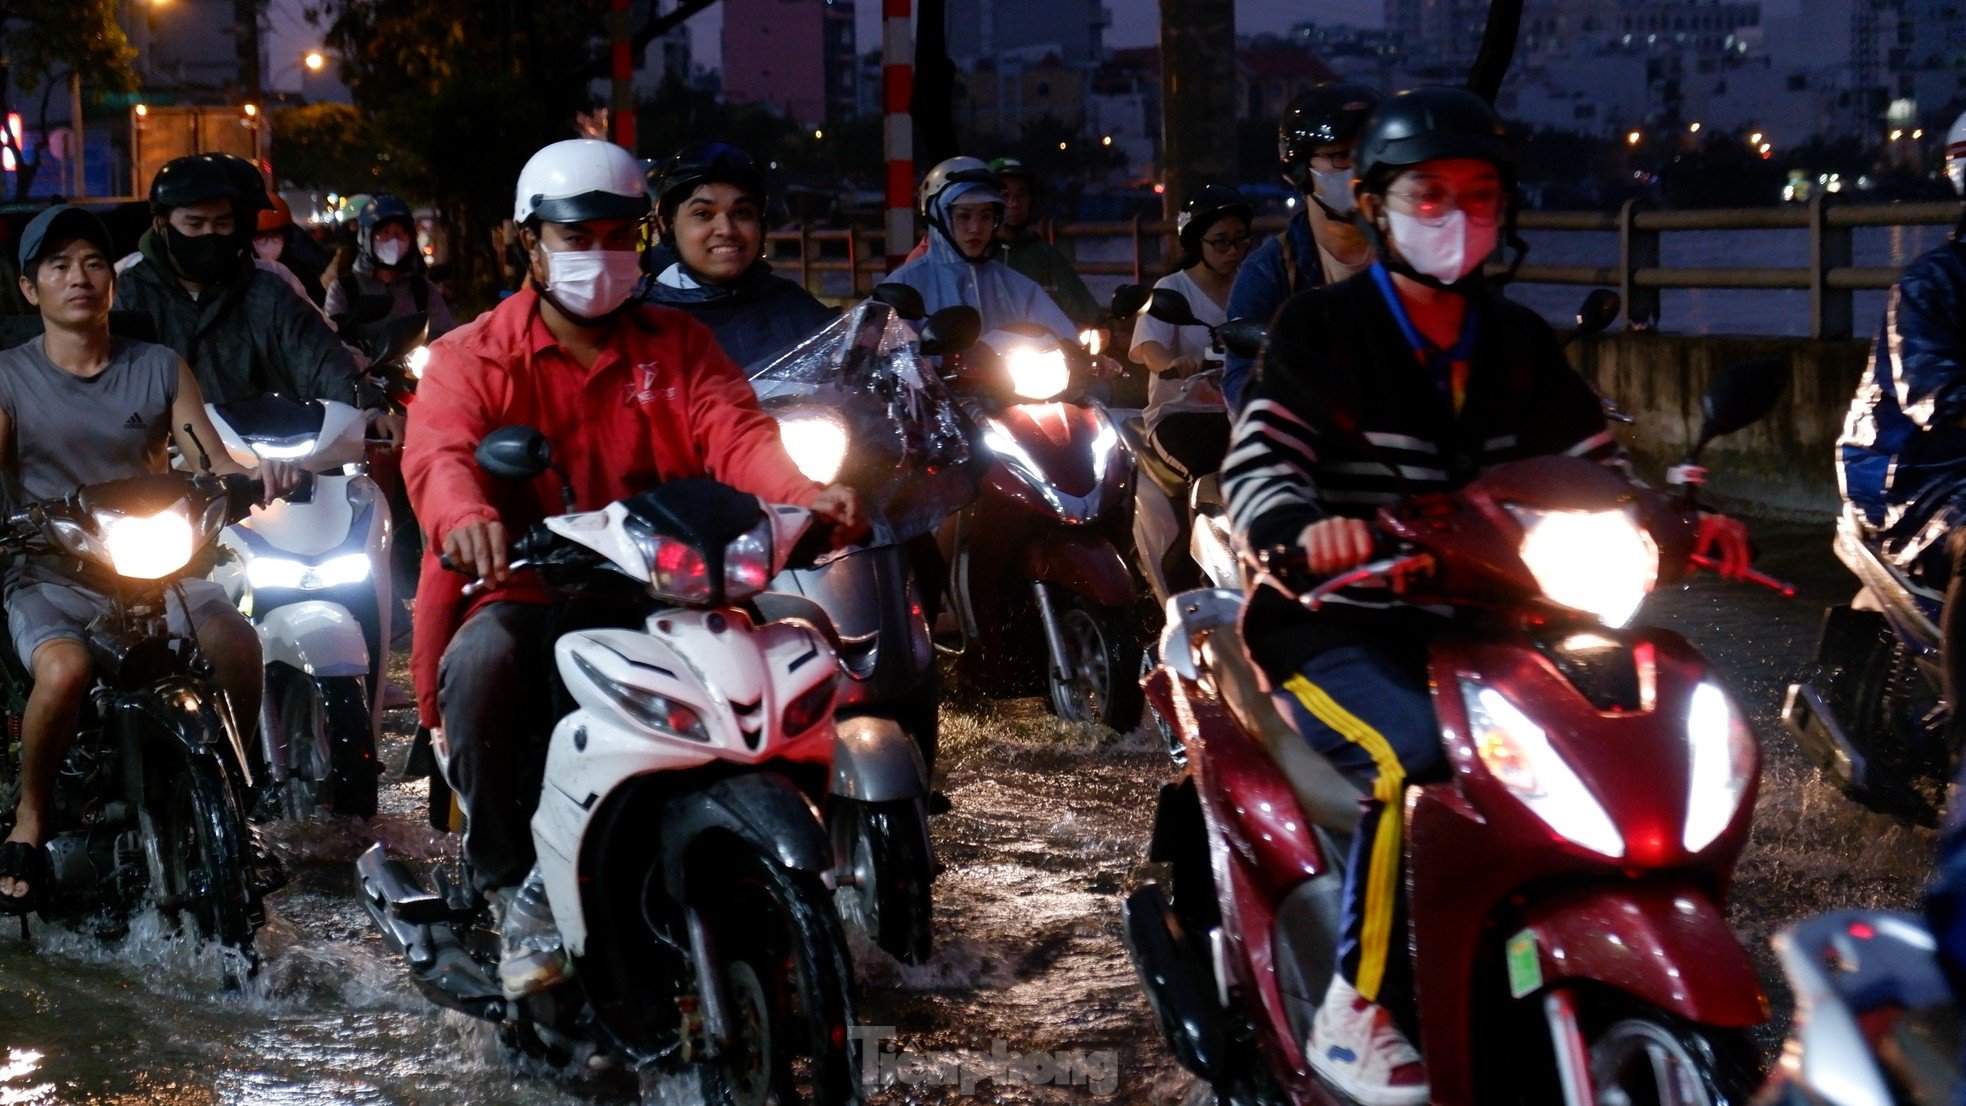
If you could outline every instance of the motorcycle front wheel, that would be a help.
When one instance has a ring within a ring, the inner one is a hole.
[[[922,803],[912,800],[872,803],[835,799],[828,812],[835,854],[847,863],[854,882],[838,892],[847,924],[867,934],[883,949],[904,963],[918,964],[927,960],[931,950],[931,868]]]
[[[277,695],[280,731],[288,737],[289,778],[271,785],[264,804],[275,817],[296,820],[312,819],[323,807],[335,815],[371,818],[376,813],[379,769],[364,680],[354,677],[314,679],[288,670],[269,682],[269,690]],[[327,764],[315,763],[323,746],[327,751]]]
[[[149,870],[149,898],[166,921],[174,923],[201,943],[215,943],[244,955],[250,965],[257,964],[253,940],[263,916],[248,871],[250,845],[248,828],[231,784],[212,762],[174,755],[168,750],[146,749],[142,801],[139,818],[142,847]]]
[[[1047,673],[1051,711],[1062,720],[1101,725],[1123,734],[1131,731],[1139,721],[1144,699],[1138,683],[1141,650],[1135,639],[1134,626],[1128,609],[1102,607],[1078,595],[1066,594],[1056,608],[1064,655],[1052,658]]]
[[[1744,1033],[1690,1026],[1669,1017],[1640,1015],[1613,1021],[1593,1035],[1588,1048],[1590,1073],[1600,1106],[1743,1106],[1751,1100],[1762,1079],[1755,1049]]]

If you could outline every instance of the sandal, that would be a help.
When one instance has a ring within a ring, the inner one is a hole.
[[[0,844],[0,877],[28,882],[28,893],[24,896],[0,894],[0,915],[25,915],[38,911],[43,904],[52,875],[48,854],[44,846],[14,841]]]

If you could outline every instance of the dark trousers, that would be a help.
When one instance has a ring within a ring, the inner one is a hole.
[[[1173,412],[1162,418],[1152,430],[1153,442],[1160,452],[1187,472],[1191,480],[1214,472],[1220,468],[1228,447],[1231,427],[1226,412]]]
[[[1353,839],[1345,885],[1344,925],[1337,970],[1369,1001],[1392,1004],[1405,999],[1411,968],[1397,950],[1404,948],[1403,841],[1403,793],[1408,780],[1438,777],[1444,764],[1438,725],[1424,669],[1410,656],[1378,645],[1362,644],[1329,649],[1308,661],[1272,695],[1284,715],[1313,748],[1366,790],[1366,813]]]

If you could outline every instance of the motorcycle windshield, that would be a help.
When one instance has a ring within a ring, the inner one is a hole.
[[[752,385],[764,408],[784,425],[810,419],[825,419],[845,435],[833,454],[813,463],[799,454],[802,443],[787,442],[807,474],[826,483],[825,471],[837,462],[835,479],[860,492],[874,520],[869,544],[901,543],[931,530],[975,499],[984,470],[977,462],[987,455],[971,443],[972,426],[927,359],[918,352],[916,333],[885,304],[870,299],[800,344],[750,373]]]

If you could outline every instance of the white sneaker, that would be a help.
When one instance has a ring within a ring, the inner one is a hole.
[[[501,989],[506,999],[519,999],[557,986],[571,975],[571,964],[547,903],[536,867],[521,887],[493,892],[499,899],[500,958],[498,972]]]
[[[1343,977],[1336,974],[1317,1013],[1307,1051],[1312,1068],[1345,1095],[1364,1106],[1425,1106],[1429,1099],[1429,1085],[1419,1053],[1406,1038],[1389,1011],[1364,999]]]

